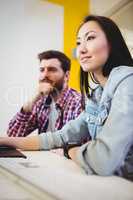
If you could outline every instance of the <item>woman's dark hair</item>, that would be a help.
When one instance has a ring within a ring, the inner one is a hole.
[[[133,60],[127,46],[123,37],[118,27],[112,20],[108,18],[103,16],[90,15],[86,17],[85,17],[82,24],[80,26],[78,30],[82,27],[82,25],[90,21],[94,21],[98,23],[105,34],[108,42],[110,46],[110,53],[109,57],[107,61],[103,67],[103,75],[106,77],[108,77],[112,69],[119,66],[124,65],[129,66],[133,66]],[[89,85],[88,80],[88,72],[84,72],[81,67],[80,82],[80,88],[83,95],[84,93],[85,92],[88,97],[90,97],[88,89]]]

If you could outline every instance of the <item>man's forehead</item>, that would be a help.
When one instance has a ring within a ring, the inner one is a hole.
[[[52,58],[48,59],[44,59],[40,62],[40,66],[43,67],[52,67],[50,66],[55,67],[61,67],[61,65],[60,61],[56,58]]]

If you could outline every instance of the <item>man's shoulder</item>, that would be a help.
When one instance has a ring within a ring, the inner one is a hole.
[[[72,88],[67,89],[69,90],[69,94],[73,96],[74,97],[82,99],[81,98],[81,93],[78,91]]]

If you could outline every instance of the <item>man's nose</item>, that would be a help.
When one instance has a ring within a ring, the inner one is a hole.
[[[47,77],[48,77],[48,70],[45,68],[43,72],[44,73],[42,73],[44,78]]]
[[[47,69],[43,69],[45,70],[40,74],[40,80],[43,80],[47,78],[48,77],[48,73]]]

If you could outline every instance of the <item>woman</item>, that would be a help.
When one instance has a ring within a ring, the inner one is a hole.
[[[11,144],[18,148],[34,150],[41,149],[48,150],[54,148],[63,147],[68,151],[67,144],[72,143],[71,147],[74,148],[69,149],[68,153],[72,160],[76,162],[89,174],[108,175],[117,174],[120,176],[124,176],[128,178],[123,172],[129,152],[133,143],[133,123],[132,119],[133,113],[133,91],[132,87],[133,77],[133,61],[131,56],[119,29],[113,21],[105,17],[89,15],[85,18],[78,31],[77,36],[77,55],[81,68],[81,91],[83,95],[83,100],[88,97],[84,112],[75,120],[73,120],[66,124],[63,129],[52,133],[50,132],[38,136],[23,138],[1,138],[0,143],[3,144]],[[96,85],[94,89],[88,81],[88,73]],[[80,144],[82,144],[90,135],[92,139],[79,147],[73,147]]]

